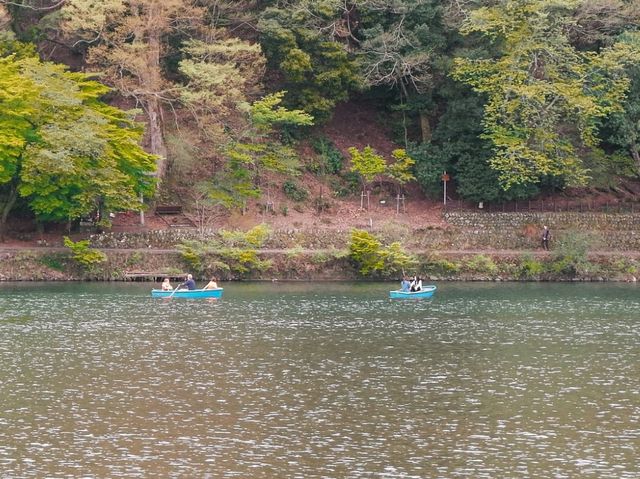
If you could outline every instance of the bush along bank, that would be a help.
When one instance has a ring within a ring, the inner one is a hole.
[[[169,253],[104,251],[105,261],[88,265],[80,264],[72,253],[37,249],[2,253],[0,265],[0,281],[107,281],[156,280],[162,276],[179,277],[190,272],[200,281],[214,275],[223,281],[246,280],[294,280],[317,281],[340,280],[400,280],[403,271],[378,269],[362,273],[362,265],[346,250],[335,250],[311,252],[294,249],[279,253],[257,251],[246,254],[239,250],[202,253],[198,267],[190,260],[186,260],[181,253]],[[592,254],[585,257],[560,255],[535,256],[527,252],[516,255],[476,254],[446,255],[432,252],[418,255],[416,261],[403,270],[407,274],[419,274],[431,281],[635,281],[640,274],[640,261],[622,255],[617,256]]]
[[[405,249],[402,242],[395,240],[396,235],[378,235],[365,230],[354,229],[343,239],[346,246],[315,249],[301,246],[270,250],[272,234],[266,225],[259,225],[248,231],[221,231],[206,239],[183,238],[172,250],[137,249],[96,249],[87,239],[75,242],[65,237],[66,250],[48,249],[10,251],[2,254],[0,266],[0,280],[84,280],[123,281],[137,279],[157,280],[163,276],[178,278],[190,273],[202,280],[214,275],[222,280],[397,280],[405,274],[418,274],[432,281],[456,280],[477,281],[635,281],[640,271],[640,259],[621,253],[598,254],[590,251],[595,243],[591,235],[574,231],[566,233],[555,240],[553,251],[543,254],[524,251],[517,254],[492,253],[474,254],[459,252],[439,253],[433,248],[418,253],[415,248]]]

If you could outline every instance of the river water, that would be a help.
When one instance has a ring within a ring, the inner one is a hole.
[[[471,477],[640,478],[640,286],[623,284],[441,284],[433,300],[387,300],[387,293],[395,284],[305,283],[226,284],[222,301],[151,300],[147,284],[0,284],[0,478],[160,478],[444,478]]]

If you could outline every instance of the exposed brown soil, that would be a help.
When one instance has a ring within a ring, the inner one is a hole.
[[[442,200],[426,198],[416,183],[408,185],[405,194],[405,201],[398,206],[393,184],[375,185],[368,201],[358,193],[346,198],[336,198],[328,185],[309,173],[305,173],[295,181],[310,192],[309,200],[304,203],[297,203],[287,198],[282,191],[282,178],[265,178],[267,184],[273,185],[268,190],[268,195],[249,205],[245,214],[235,213],[229,216],[218,218],[210,224],[215,228],[246,229],[261,223],[269,224],[273,229],[325,229],[346,230],[352,228],[373,228],[398,227],[410,229],[429,227],[443,228],[447,226],[442,219]],[[332,119],[328,124],[318,128],[314,133],[325,136],[348,158],[347,148],[354,146],[361,149],[369,145],[388,159],[394,149],[401,147],[390,139],[391,135],[378,111],[368,104],[352,102],[338,106]],[[553,211],[552,205],[557,204],[564,206],[582,204],[592,207],[607,205],[617,205],[640,198],[640,181],[623,180],[616,187],[605,189],[571,189],[552,195],[547,195],[533,201],[535,207],[541,204]],[[46,232],[35,234],[32,226],[13,220],[5,245],[14,246],[59,245],[67,231],[65,227],[49,228]],[[145,214],[145,225],[140,225],[140,213],[119,213],[113,220],[113,231],[136,231],[169,229],[185,222],[184,216],[157,216],[151,210]],[[300,153],[303,159],[312,157],[315,153],[308,142],[302,142]],[[329,206],[327,210],[318,213],[311,201],[321,196]],[[71,235],[75,240],[88,235],[88,231]],[[264,210],[268,203],[269,212]]]

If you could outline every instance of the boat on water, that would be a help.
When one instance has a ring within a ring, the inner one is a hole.
[[[435,285],[430,285],[422,288],[422,290],[413,292],[409,291],[402,291],[400,290],[390,291],[389,294],[390,299],[410,299],[431,298],[435,292],[437,288]]]
[[[153,298],[185,298],[189,299],[212,298],[222,298],[223,288],[218,288],[216,289],[205,289],[186,290],[188,289],[171,290],[167,291],[158,289],[152,289],[151,294]]]

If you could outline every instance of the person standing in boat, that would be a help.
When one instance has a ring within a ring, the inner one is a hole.
[[[206,286],[204,286],[203,290],[219,289],[218,288],[217,282],[215,277],[214,275]]]
[[[196,284],[191,274],[187,274],[187,280],[182,284],[189,290],[195,290],[196,288]]]

